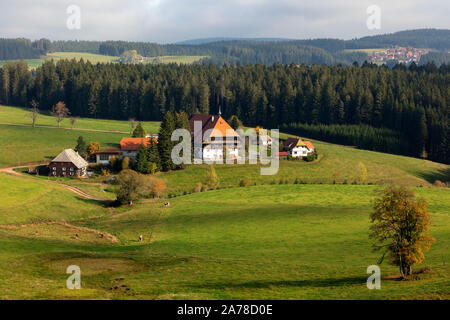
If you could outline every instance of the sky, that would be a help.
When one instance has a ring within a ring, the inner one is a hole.
[[[185,40],[211,37],[268,38],[275,37],[297,39],[322,38],[333,38],[348,39],[370,35],[389,33],[408,29],[431,28],[450,29],[450,0],[444,0],[269,0],[15,0],[11,1],[1,0],[0,13],[0,38],[10,38],[23,37],[32,39],[47,38],[53,40],[118,40],[169,43]],[[368,15],[367,10],[372,4],[380,8],[379,28],[368,28],[367,21],[372,12]],[[77,10],[69,10],[75,6],[79,9],[79,16]]]

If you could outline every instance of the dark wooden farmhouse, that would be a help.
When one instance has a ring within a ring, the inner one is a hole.
[[[88,162],[81,157],[78,153],[71,149],[65,149],[54,159],[50,163],[48,166],[49,172],[49,176],[65,177],[78,176],[82,176],[86,175],[86,170],[88,166]]]

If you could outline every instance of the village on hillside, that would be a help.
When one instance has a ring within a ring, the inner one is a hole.
[[[420,62],[422,56],[429,53],[429,49],[419,49],[411,47],[394,46],[394,47],[384,50],[377,51],[373,51],[369,56],[371,62],[376,63],[385,63],[391,61],[403,64],[408,64],[413,62],[418,63]]]

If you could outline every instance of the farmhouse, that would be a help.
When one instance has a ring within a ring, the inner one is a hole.
[[[96,163],[99,164],[107,165],[109,164],[112,157],[122,158],[123,151],[117,148],[109,148],[111,149],[107,149],[100,151],[94,153],[94,154],[96,158]]]
[[[71,149],[64,149],[58,156],[52,160],[48,166],[49,170],[49,176],[65,177],[66,176],[82,176],[86,175],[86,170],[89,163],[81,157],[78,153]]]
[[[314,147],[312,143],[308,141],[303,141],[299,138],[289,138],[284,142],[283,147],[285,152],[286,151],[290,157],[297,158],[301,158],[305,157],[309,154],[314,152]]]
[[[221,115],[211,115],[199,114],[193,116],[190,120],[190,124],[191,134],[194,139],[194,159],[200,159],[208,161],[220,161],[224,159],[224,149],[228,153],[228,157],[238,159],[238,150],[239,136],[233,128],[223,119]],[[196,146],[196,141],[201,141],[201,147]]]
[[[148,147],[152,138],[129,138],[127,137],[122,139],[120,143],[122,155],[123,157],[127,157],[131,159],[136,159],[137,154],[139,149],[141,145]],[[154,137],[153,140],[156,144],[158,142],[157,141]]]

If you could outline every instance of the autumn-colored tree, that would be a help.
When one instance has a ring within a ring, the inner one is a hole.
[[[52,107],[51,113],[55,118],[58,124],[58,127],[60,127],[60,123],[69,115],[70,115],[70,110],[69,110],[64,102],[61,101]]]
[[[166,187],[164,183],[160,180],[156,180],[153,185],[152,188],[152,193],[153,197],[158,198],[159,198],[161,194],[165,191]]]
[[[397,188],[390,187],[383,192],[380,198],[376,200],[373,213],[370,214],[371,224],[371,232],[370,236],[374,241],[374,249],[384,251],[379,263],[382,263],[386,254],[390,257],[391,263],[399,267],[402,277],[405,278],[412,275],[412,265],[419,264],[424,260],[424,255],[423,251],[429,249],[434,238],[427,235],[430,223],[430,216],[427,210],[427,204],[423,199],[416,200],[414,193],[403,187]]]
[[[359,181],[361,184],[365,184],[367,179],[367,169],[363,162],[359,162],[358,164],[359,176]]]
[[[100,146],[99,142],[90,142],[88,148],[87,147],[88,155],[91,156],[96,152],[100,150]]]
[[[122,168],[122,170],[126,170],[129,169],[130,159],[128,157],[124,157],[122,160],[121,166]]]
[[[205,182],[206,186],[211,189],[215,189],[218,185],[219,184],[219,180],[216,173],[215,168],[212,166],[210,166],[210,169],[207,175],[206,181]]]
[[[121,172],[117,177],[119,187],[117,191],[117,201],[122,204],[127,204],[131,205],[142,196],[148,195],[150,187],[152,189],[152,182],[144,176],[139,174],[133,170],[127,169]]]

